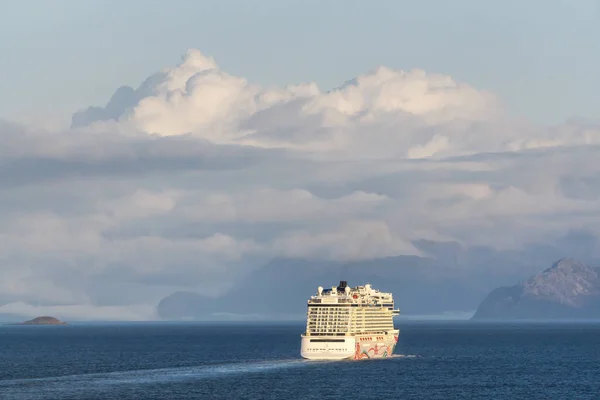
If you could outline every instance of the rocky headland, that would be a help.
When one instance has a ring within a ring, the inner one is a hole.
[[[502,287],[495,289],[482,301],[472,319],[477,320],[595,320],[600,319],[600,270],[575,259],[567,258],[558,261],[549,268],[514,286]]]
[[[66,325],[66,323],[59,320],[53,317],[46,316],[42,316],[21,323],[18,325]]]

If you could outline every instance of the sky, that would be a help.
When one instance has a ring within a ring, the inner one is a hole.
[[[431,72],[446,74],[497,94],[511,112],[542,122],[556,123],[571,117],[596,118],[595,98],[599,85],[600,55],[596,50],[600,42],[600,3],[596,0],[546,0],[487,2],[475,0],[440,1],[356,0],[263,0],[251,2],[240,0],[180,0],[176,1],[60,0],[49,2],[42,0],[2,0],[0,7],[0,47],[3,57],[0,85],[0,118],[22,121],[67,121],[73,112],[83,107],[105,103],[116,87],[125,84],[137,86],[143,78],[171,63],[187,48],[196,48],[217,58],[224,69],[263,85],[313,81],[328,89],[380,65],[401,69],[421,68]]]
[[[600,192],[600,125],[597,117],[599,2],[540,1],[483,3],[479,1],[366,2],[350,1],[202,1],[74,1],[2,1],[0,21],[0,140],[0,314],[36,316],[47,313],[62,319],[156,319],[156,302],[179,290],[195,291],[217,298],[239,280],[277,257],[346,262],[404,255],[429,256],[415,241],[454,242],[466,248],[485,246],[501,253],[561,244],[565,256],[583,256],[587,260],[599,260]],[[500,272],[484,264],[478,274],[514,276],[509,264]]]

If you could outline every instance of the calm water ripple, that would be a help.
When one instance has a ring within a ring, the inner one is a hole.
[[[456,322],[403,322],[396,356],[386,360],[329,362],[304,361],[299,356],[301,324],[267,326],[263,325],[150,324],[74,325],[50,327],[0,326],[0,399],[191,399],[336,399],[340,398],[385,399],[597,399],[600,392],[600,324],[491,324]]]

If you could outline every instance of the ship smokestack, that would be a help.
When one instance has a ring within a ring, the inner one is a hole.
[[[348,285],[347,286],[347,281],[345,281],[341,280],[338,287],[338,291],[343,292],[344,292],[344,290]]]

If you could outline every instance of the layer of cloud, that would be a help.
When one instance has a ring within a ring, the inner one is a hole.
[[[0,312],[31,315],[46,311],[70,317],[94,314],[101,319],[154,319],[150,309],[161,298],[177,290],[195,290],[214,297],[226,291],[239,277],[278,256],[349,261],[421,252],[411,244],[418,239],[458,241],[466,246],[485,245],[500,249],[518,248],[536,242],[553,241],[575,228],[595,234],[598,227],[600,126],[584,121],[569,121],[554,127],[539,126],[507,116],[495,96],[444,75],[379,67],[326,92],[310,82],[269,89],[222,71],[214,59],[190,49],[179,65],[163,70],[145,80],[137,89],[121,87],[105,107],[95,107],[75,113],[70,131],[38,130],[0,123],[0,213],[0,306]]]

